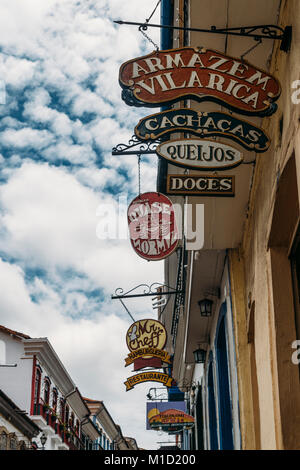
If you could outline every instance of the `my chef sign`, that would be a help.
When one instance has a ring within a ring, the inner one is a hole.
[[[160,193],[150,192],[137,196],[130,204],[128,210],[128,222],[131,244],[136,253],[141,257],[149,261],[161,260],[171,255],[178,245],[178,231],[176,223],[174,209],[172,203],[168,197]]]
[[[152,319],[145,319],[137,321],[130,326],[126,335],[126,340],[127,346],[130,352],[128,356],[125,360],[126,366],[132,363],[137,359],[142,358],[159,358],[163,362],[171,363],[170,355],[165,351],[163,349],[166,343],[167,337],[167,333],[165,328],[159,321]],[[167,386],[171,386],[172,381],[172,377],[158,372],[146,372],[129,377],[125,383],[127,391],[134,387],[136,384],[148,381],[154,381],[159,382]],[[149,361],[145,366],[151,365]],[[159,367],[162,366],[161,362]]]
[[[227,56],[219,52],[202,48],[183,47],[183,48],[160,51],[155,51],[149,55],[128,61],[121,66],[119,74],[119,82],[123,89],[122,98],[128,105],[156,107],[162,104],[171,103],[190,98],[199,101],[214,101],[242,114],[264,116],[273,114],[277,108],[275,101],[279,98],[281,91],[280,84],[274,77],[242,60]]]

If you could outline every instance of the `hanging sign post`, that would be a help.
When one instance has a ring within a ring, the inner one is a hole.
[[[273,114],[277,109],[276,101],[282,92],[279,82],[274,77],[243,60],[227,56],[220,52],[203,48],[182,47],[182,48],[159,51],[155,51],[148,55],[127,61],[120,67],[119,76],[119,83],[123,89],[122,97],[126,104],[133,106],[143,106],[156,107],[177,102],[184,99],[193,99],[199,101],[213,101],[241,114],[256,116],[267,116]]]
[[[174,209],[172,203],[168,197],[160,193],[150,192],[137,196],[130,204],[128,210],[128,221],[131,244],[136,253],[141,257],[149,261],[161,260],[171,255],[177,247],[179,234],[176,223]]]
[[[180,140],[174,140],[163,143],[156,148],[156,153],[165,159],[170,163],[187,168],[206,170],[222,170],[235,167],[241,164],[243,160],[243,155],[236,149],[227,145],[225,145],[215,141],[195,139],[182,139]]]
[[[140,120],[138,124],[135,128],[135,135],[141,140],[153,141],[165,135],[178,132],[186,132],[194,134],[199,138],[222,137],[233,140],[241,145],[246,149],[250,151],[254,151],[258,153],[267,151],[270,145],[270,139],[263,130],[246,121],[233,117],[232,115],[221,112],[203,112],[190,109],[182,108],[180,109],[168,110],[148,116]]]

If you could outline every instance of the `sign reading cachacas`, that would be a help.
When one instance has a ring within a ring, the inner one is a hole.
[[[128,221],[131,244],[136,253],[141,257],[149,261],[161,260],[171,255],[178,245],[178,233],[173,205],[169,198],[161,193],[149,192],[137,196],[130,204],[128,210]]]
[[[123,89],[122,98],[128,105],[156,107],[162,104],[172,103],[189,98],[199,101],[214,101],[242,114],[264,116],[273,114],[277,109],[275,102],[280,97],[281,89],[279,82],[272,76],[245,61],[227,56],[217,51],[200,48],[183,47],[185,48],[157,51],[148,55],[128,61],[121,66],[119,76],[119,82]]]
[[[229,114],[221,112],[202,112],[187,108],[168,110],[145,117],[141,119],[135,129],[135,135],[142,140],[154,140],[172,133],[187,132],[195,135],[199,138],[216,137],[222,137],[233,140],[241,145],[248,150],[259,153],[267,151],[270,145],[270,139],[264,131],[251,123],[237,118]]]

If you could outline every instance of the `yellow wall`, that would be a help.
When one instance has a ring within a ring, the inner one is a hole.
[[[300,79],[300,0],[284,0],[281,6],[280,25],[293,25],[293,42],[291,51],[287,54],[279,50],[279,42],[275,45],[270,72],[281,81],[282,93],[277,114],[265,119],[262,126],[268,133],[273,143],[268,153],[258,155],[243,242],[240,250],[232,250],[230,254],[234,319],[236,330],[236,338],[241,414],[241,425],[243,448],[282,449],[300,449],[300,401],[299,368],[291,362],[292,351],[291,344],[297,337],[294,319],[293,296],[288,252],[293,230],[296,226],[295,212],[298,206],[294,201],[299,195],[291,189],[292,185],[283,182],[294,172],[300,189],[300,137],[299,124],[300,104],[292,104],[292,82]],[[288,161],[295,152],[295,165],[280,179]],[[284,116],[282,140],[280,136],[280,118]],[[240,293],[244,277],[244,298]],[[290,193],[290,200],[284,201],[286,193]],[[280,193],[278,185],[279,181],[282,188]],[[254,354],[254,361],[251,362],[251,354]],[[267,245],[270,239],[271,248]],[[252,329],[254,333],[251,340]]]

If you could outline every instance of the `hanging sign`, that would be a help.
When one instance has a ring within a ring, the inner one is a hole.
[[[156,153],[173,164],[187,168],[207,170],[222,170],[235,167],[242,163],[243,159],[241,152],[234,148],[215,141],[195,139],[181,139],[164,142],[156,148]]]
[[[177,174],[175,175],[168,175],[167,180],[167,186],[166,193],[172,195],[204,196],[227,197],[231,197],[235,195],[235,177],[233,176],[200,175],[183,175]]]
[[[281,92],[280,84],[274,77],[243,60],[227,56],[219,52],[202,48],[183,47],[183,48],[159,51],[155,51],[148,55],[131,60],[121,65],[119,73],[119,83],[123,89],[122,98],[128,105],[156,107],[176,102],[185,99],[193,99],[199,101],[212,101],[227,107],[242,114],[257,116],[264,116],[273,114],[277,109],[275,102],[279,97]]]
[[[131,244],[136,253],[141,257],[150,261],[161,260],[171,255],[177,247],[178,243],[178,231],[176,223],[174,209],[172,203],[168,197],[160,193],[150,192],[137,196],[131,203],[128,209],[128,221]]]
[[[126,386],[126,391],[130,390],[131,389],[136,385],[142,383],[150,381],[158,382],[162,384],[167,387],[171,387],[173,379],[173,378],[166,374],[158,372],[154,372],[150,371],[152,372],[146,372],[140,373],[128,378],[126,382],[124,382]]]
[[[161,350],[163,349],[166,343],[167,339],[167,333],[165,328],[163,324],[157,320],[151,319],[146,319],[137,321],[130,326],[127,332],[126,337],[126,342],[128,349],[132,352],[141,351],[141,349],[152,348],[152,349]]]
[[[180,410],[171,408],[164,411],[160,411],[157,409],[152,412],[150,417],[148,417],[150,428],[154,430],[159,430],[167,432],[176,431],[178,432],[179,430],[193,428],[195,420],[193,416],[189,415],[184,412]],[[155,411],[157,412],[155,415]]]
[[[135,129],[135,135],[141,140],[155,140],[167,134],[178,132],[188,132],[196,135],[201,138],[212,137],[224,137],[235,141],[248,150],[257,152],[258,153],[267,151],[270,145],[270,140],[263,130],[246,121],[238,119],[228,114],[220,112],[202,112],[191,109],[182,108],[180,109],[168,110],[163,112],[151,115],[141,119]]]
[[[135,362],[137,359],[144,358],[147,356],[149,356],[157,358],[161,360],[160,364],[161,366],[161,362],[163,362],[171,364],[171,359],[170,354],[166,351],[155,348],[147,347],[145,347],[133,352],[129,354],[125,360],[125,367]],[[148,363],[146,363],[146,366],[149,366]]]
[[[146,368],[159,369],[163,367],[163,363],[171,363],[171,359],[170,354],[163,350],[167,340],[167,333],[163,324],[156,320],[152,319],[145,319],[134,322],[129,328],[126,335],[126,340],[127,346],[130,352],[125,361],[125,367],[133,363],[134,365],[134,371],[140,370]],[[128,390],[138,383],[150,380],[161,381],[172,380],[167,374],[168,379],[165,378],[165,375],[155,375],[153,379],[148,376],[141,376],[140,374],[137,376],[130,377],[125,384],[126,384]]]

